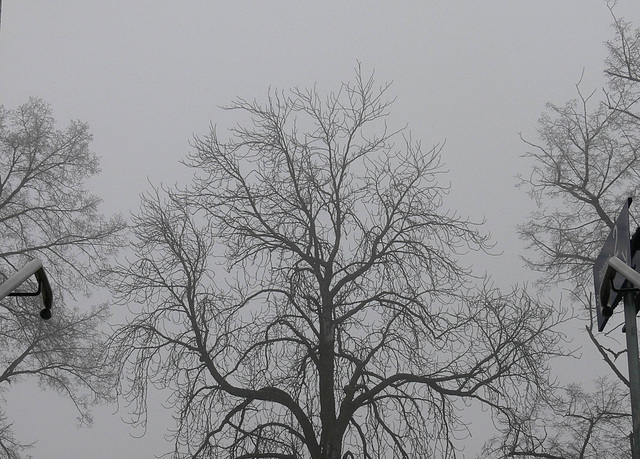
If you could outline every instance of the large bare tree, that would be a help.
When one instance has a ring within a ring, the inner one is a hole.
[[[98,211],[99,199],[86,191],[84,182],[99,171],[97,157],[88,150],[91,137],[86,123],[73,122],[64,130],[56,129],[50,106],[36,98],[11,111],[0,106],[0,282],[5,280],[30,259],[40,257],[51,281],[54,295],[53,318],[45,322],[37,315],[42,306],[36,304],[36,299],[7,297],[0,302],[0,390],[7,390],[10,384],[25,379],[36,379],[42,386],[51,388],[71,398],[78,410],[81,423],[91,422],[87,407],[93,400],[107,395],[109,370],[101,359],[101,343],[105,341],[98,328],[108,313],[105,305],[83,311],[68,306],[70,299],[90,293],[97,270],[104,269],[104,261],[120,244],[119,235],[125,224],[120,218],[105,220]],[[18,457],[23,446],[13,435],[5,415],[0,413],[0,457]],[[34,284],[22,286],[23,291],[36,290]]]
[[[520,234],[534,252],[526,261],[529,267],[541,273],[541,286],[560,286],[570,292],[579,318],[585,321],[584,330],[595,347],[592,354],[605,362],[616,382],[611,383],[612,393],[619,393],[619,385],[629,386],[626,364],[624,336],[611,320],[605,333],[597,333],[592,266],[623,204],[629,196],[639,200],[640,166],[640,119],[638,115],[640,48],[640,31],[632,29],[629,23],[615,16],[613,5],[609,5],[613,18],[614,38],[607,43],[608,55],[605,62],[606,87],[601,97],[597,91],[585,94],[577,84],[578,97],[564,105],[549,104],[538,125],[538,140],[525,142],[531,148],[527,155],[532,165],[530,174],[522,177],[521,184],[537,202],[538,208],[520,228]],[[514,425],[508,438],[514,443],[506,450],[524,457],[558,457],[567,458],[612,457],[606,450],[608,444],[591,437],[565,435],[560,439],[574,445],[559,445],[559,437],[552,435],[539,436],[540,430],[528,429],[532,436],[527,437],[520,425]],[[611,413],[605,409],[593,419],[595,431],[624,426],[631,430],[629,399],[624,397]],[[613,434],[623,457],[630,457],[628,439]],[[565,418],[560,423],[577,420],[561,410],[554,414]],[[576,391],[564,391],[563,400],[576,400]],[[597,391],[589,396],[596,400],[602,387],[596,386]],[[538,429],[549,424],[548,420],[541,420]]]
[[[241,119],[226,140],[221,140],[215,128],[193,142],[193,151],[184,162],[195,171],[192,183],[183,188],[158,188],[143,197],[140,212],[132,218],[134,256],[114,271],[110,281],[117,299],[131,309],[131,319],[112,336],[112,350],[121,368],[120,392],[131,404],[134,423],[145,424],[149,387],[167,389],[176,420],[174,457],[309,458],[313,459],[455,457],[466,430],[465,403],[480,403],[497,412],[508,413],[510,405],[547,387],[547,359],[558,351],[562,336],[553,329],[560,318],[554,308],[515,288],[504,294],[485,279],[474,277],[461,261],[466,251],[487,249],[489,241],[477,225],[443,207],[444,187],[439,145],[425,150],[403,130],[394,130],[388,126],[388,86],[378,87],[358,70],[356,80],[323,98],[315,89],[271,92],[265,104],[240,99],[227,108]]]

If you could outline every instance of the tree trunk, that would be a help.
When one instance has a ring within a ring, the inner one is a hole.
[[[332,321],[331,305],[326,301],[321,312],[320,323],[319,364],[319,384],[321,419],[321,459],[341,459],[342,435],[337,430],[337,425],[335,391],[335,362],[334,357],[335,327]]]

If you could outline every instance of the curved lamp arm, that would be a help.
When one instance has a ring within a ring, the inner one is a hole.
[[[52,315],[51,309],[53,300],[52,291],[45,271],[41,261],[35,258],[29,262],[6,281],[0,285],[0,300],[7,296],[36,296],[42,294],[44,309],[40,311],[40,316],[47,321]],[[31,275],[35,275],[38,285],[38,290],[35,292],[15,292],[15,289],[28,279]]]

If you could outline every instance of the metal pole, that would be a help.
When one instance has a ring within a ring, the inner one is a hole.
[[[626,292],[624,298],[624,306],[626,337],[628,361],[631,405],[633,430],[631,436],[632,459],[640,459],[640,362],[638,344],[636,316],[635,292]]]

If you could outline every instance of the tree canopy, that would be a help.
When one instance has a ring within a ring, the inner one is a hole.
[[[461,262],[467,250],[486,250],[491,244],[478,225],[445,208],[440,144],[425,150],[406,130],[390,128],[388,85],[378,86],[358,70],[354,81],[323,97],[316,88],[270,92],[265,103],[240,99],[225,108],[242,118],[223,141],[214,126],[207,135],[195,138],[185,164],[193,170],[193,182],[182,187],[159,187],[144,196],[139,213],[132,217],[134,255],[111,272],[110,283],[118,301],[132,309],[131,319],[116,331],[110,345],[121,375],[118,392],[131,403],[132,423],[146,423],[146,398],[150,386],[169,390],[176,421],[174,457],[293,458],[327,459],[456,456],[456,436],[465,436],[464,403],[477,403],[507,415],[515,402],[547,387],[548,358],[559,351],[558,311],[517,287],[503,293],[486,278],[478,278]]]
[[[91,138],[87,123],[73,122],[64,130],[57,130],[50,106],[41,100],[35,98],[13,110],[0,106],[0,282],[4,281],[31,259],[40,258],[53,285],[54,303],[54,317],[43,323],[38,314],[37,299],[7,297],[0,302],[0,391],[8,390],[9,384],[29,378],[35,379],[44,387],[51,388],[69,397],[78,409],[80,423],[91,422],[88,406],[94,401],[109,395],[111,371],[102,358],[102,346],[106,338],[99,330],[108,313],[106,305],[81,310],[71,307],[70,300],[89,293],[96,280],[95,275],[121,244],[120,234],[124,228],[124,221],[119,217],[104,219],[98,210],[99,199],[86,191],[84,184],[86,179],[98,173],[98,158],[88,149]],[[0,455],[11,458],[19,457],[24,445],[14,437],[5,414],[0,411]],[[23,290],[37,290],[34,286],[25,285]]]
[[[580,83],[576,84],[577,98],[561,105],[549,103],[538,124],[537,141],[524,140],[530,149],[527,155],[532,165],[531,172],[521,177],[521,184],[536,201],[538,208],[519,229],[520,235],[533,251],[526,261],[529,267],[541,274],[540,285],[545,288],[558,286],[569,291],[578,319],[584,321],[581,327],[594,347],[591,357],[603,360],[609,369],[610,377],[597,379],[592,393],[574,383],[549,396],[523,408],[520,423],[505,424],[507,435],[499,441],[502,457],[541,457],[571,459],[610,457],[630,457],[628,434],[631,430],[631,422],[626,359],[619,358],[626,350],[620,327],[613,327],[605,333],[598,333],[595,308],[593,266],[623,204],[629,196],[638,199],[637,193],[640,174],[640,119],[638,115],[640,47],[640,30],[614,14],[614,5],[610,5],[613,21],[614,38],[605,44],[608,51],[604,70],[606,85],[603,91],[585,92]],[[631,214],[637,226],[637,214],[632,208]],[[550,424],[557,428],[551,433]]]

